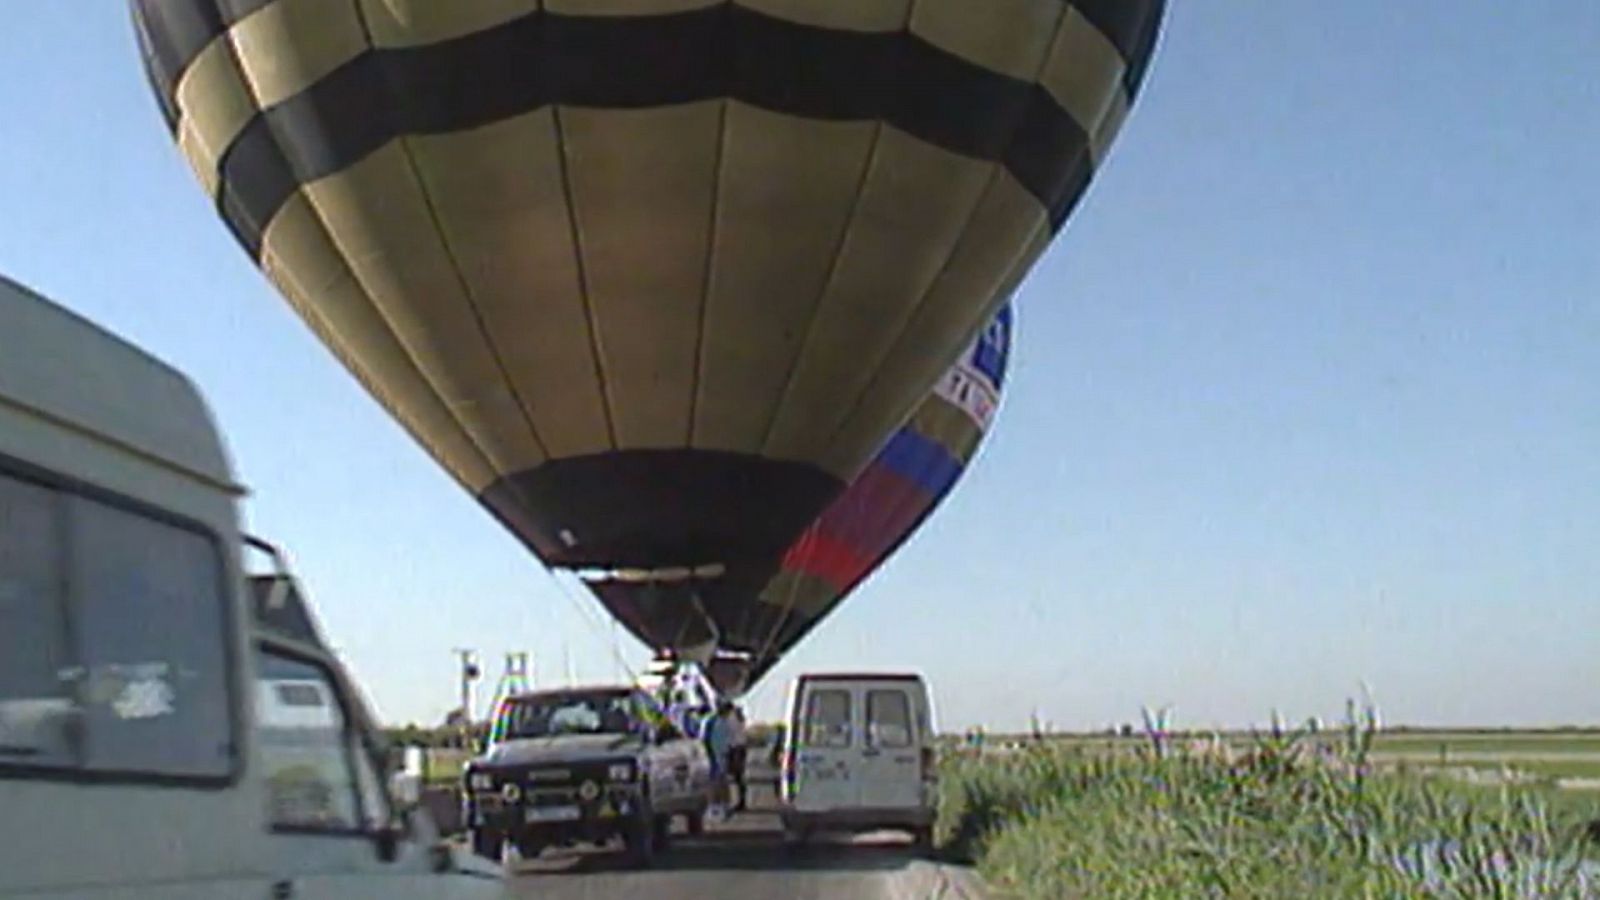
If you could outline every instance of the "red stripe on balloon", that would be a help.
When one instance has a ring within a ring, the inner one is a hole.
[[[862,556],[851,546],[819,533],[814,529],[794,545],[786,556],[782,564],[784,570],[797,572],[823,579],[835,591],[842,591],[865,571],[871,563],[871,558]]]

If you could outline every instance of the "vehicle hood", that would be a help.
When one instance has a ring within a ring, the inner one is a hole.
[[[486,767],[502,767],[570,763],[621,756],[633,756],[644,749],[643,741],[638,736],[607,734],[595,735],[567,735],[537,738],[522,738],[510,740],[497,745],[475,761],[475,765]]]

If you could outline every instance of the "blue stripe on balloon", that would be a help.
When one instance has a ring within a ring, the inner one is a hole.
[[[898,430],[878,456],[877,461],[899,475],[908,479],[934,496],[941,496],[949,490],[961,473],[962,465],[943,445],[906,427]]]
[[[996,389],[1003,386],[1009,351],[1012,319],[1011,307],[1006,305],[980,336],[971,354],[972,366],[989,378]]]

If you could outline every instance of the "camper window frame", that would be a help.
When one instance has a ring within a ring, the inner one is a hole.
[[[222,738],[229,750],[227,769],[219,774],[190,774],[131,769],[91,769],[78,765],[41,764],[0,760],[0,781],[39,781],[90,784],[133,785],[221,790],[237,786],[245,772],[244,725],[240,691],[239,616],[232,588],[236,559],[225,552],[226,543],[217,530],[205,523],[163,507],[26,460],[0,452],[0,476],[64,495],[63,500],[76,497],[190,533],[206,541],[217,563],[216,601],[220,604],[223,690],[227,709],[227,734]],[[70,582],[62,598],[69,620],[78,613]]]

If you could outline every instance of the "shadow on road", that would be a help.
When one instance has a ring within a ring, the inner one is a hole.
[[[891,834],[858,837],[822,835],[804,846],[786,846],[776,815],[754,812],[739,815],[696,838],[675,834],[669,847],[659,852],[649,870],[659,872],[821,872],[891,872],[904,868],[913,858],[909,838]],[[537,860],[520,862],[515,868],[516,874],[571,874],[626,873],[632,871],[624,855],[614,850],[584,850],[580,851],[549,851]]]

